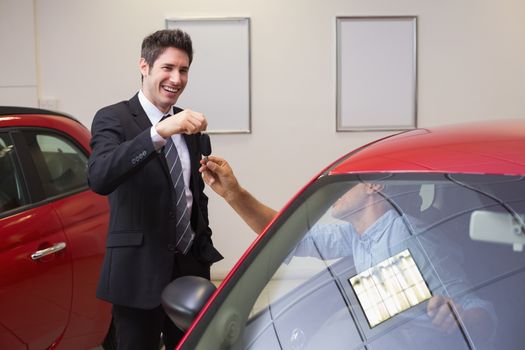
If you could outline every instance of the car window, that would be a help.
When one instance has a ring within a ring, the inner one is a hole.
[[[87,187],[87,156],[71,141],[64,136],[58,134],[31,132],[26,135],[30,150],[31,156],[37,168],[37,171],[41,180],[46,197],[50,197],[59,195]]]
[[[525,178],[516,176],[426,174],[372,174],[368,175],[332,177],[304,199],[277,230],[249,268],[267,272],[270,276],[259,294],[246,324],[243,336],[244,348],[263,349],[276,344],[283,349],[343,349],[365,347],[369,349],[401,348],[406,349],[478,348],[491,349],[497,344],[509,349],[518,348],[522,340],[519,325],[525,321],[525,314],[515,311],[525,309],[525,257],[524,252]]]
[[[6,133],[0,133],[0,215],[5,212],[15,209],[27,203],[27,199],[20,174],[18,169],[15,165],[16,163],[15,150],[8,134]]]

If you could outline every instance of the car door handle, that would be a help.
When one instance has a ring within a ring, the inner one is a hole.
[[[58,252],[66,248],[66,244],[65,242],[61,242],[56,244],[51,247],[41,250],[39,250],[30,255],[32,260],[37,260],[48,255],[57,253]]]

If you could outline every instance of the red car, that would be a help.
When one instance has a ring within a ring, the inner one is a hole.
[[[106,199],[91,192],[87,185],[86,174],[90,135],[89,130],[71,116],[39,109],[15,107],[0,107],[0,349],[89,349],[102,343],[108,333],[111,321],[110,305],[95,298],[95,292],[99,271],[105,249],[105,240],[109,212]]]
[[[190,277],[177,278],[163,293],[163,305],[176,324],[189,330],[177,349],[428,349],[523,349],[525,344],[525,251],[525,121],[499,121],[408,131],[376,141],[351,152],[326,168],[299,192],[280,212],[245,253],[216,291],[208,281]]]

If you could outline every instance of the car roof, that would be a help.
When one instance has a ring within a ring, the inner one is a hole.
[[[68,114],[61,112],[53,111],[45,109],[29,107],[11,106],[0,106],[0,116],[6,116],[15,115],[19,116],[28,115],[48,115],[59,116],[63,117],[68,118],[77,122],[80,122],[76,118]]]
[[[78,120],[74,117],[66,113],[37,108],[27,107],[5,106],[0,106],[0,127],[5,128],[18,128],[22,127],[43,128],[51,129],[65,133],[71,136],[87,150],[90,151],[89,143],[91,135],[88,129]]]
[[[525,175],[525,120],[502,120],[504,121],[475,122],[438,127],[414,129],[381,139],[364,146],[344,156],[327,169],[324,174],[337,174],[383,172],[405,172],[468,173]]]

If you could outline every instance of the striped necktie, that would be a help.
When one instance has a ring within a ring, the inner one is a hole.
[[[185,194],[185,188],[181,161],[177,150],[171,136],[167,138],[164,151],[173,185],[174,194],[173,198],[176,202],[176,218],[177,222],[176,227],[176,249],[186,255],[192,243],[195,236],[190,223],[190,212],[187,206],[187,202]],[[169,114],[162,119],[170,116]]]

